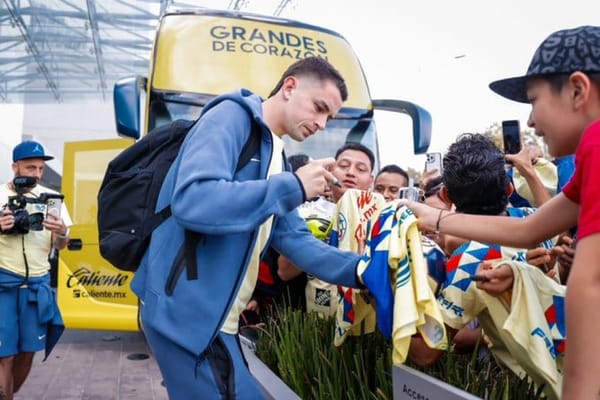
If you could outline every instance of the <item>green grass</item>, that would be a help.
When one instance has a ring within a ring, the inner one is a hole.
[[[342,347],[333,347],[333,340],[335,324],[333,319],[321,319],[313,313],[307,314],[288,308],[278,310],[278,319],[268,322],[257,343],[257,356],[303,399],[393,399],[391,343],[387,341],[378,333],[348,338]],[[496,399],[525,400],[541,398],[541,389],[536,390],[526,379],[520,379],[510,371],[497,364],[492,357],[480,359],[475,351],[472,355],[461,355],[448,352],[433,367],[419,368],[408,362],[408,365],[484,399]]]

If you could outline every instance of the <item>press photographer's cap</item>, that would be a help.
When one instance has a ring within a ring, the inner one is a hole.
[[[504,79],[492,82],[489,86],[496,93],[511,100],[525,103],[529,103],[526,93],[526,82],[531,78],[540,76],[564,73],[568,74],[578,71],[589,73],[600,72],[600,26],[583,26],[575,28],[557,31],[553,33],[544,40],[536,51],[525,75],[520,77]]]
[[[35,141],[25,141],[17,145],[13,150],[13,162],[26,159],[37,158],[45,160],[45,161],[53,159],[55,157],[45,154],[45,150],[41,144]]]

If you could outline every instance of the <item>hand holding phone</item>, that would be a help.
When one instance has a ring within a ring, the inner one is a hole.
[[[47,219],[50,214],[53,218],[60,218],[61,212],[62,202],[62,198],[57,196],[58,197],[54,197],[48,198],[48,199],[46,203],[46,217]]]
[[[424,193],[423,190],[413,186],[411,187],[404,187],[399,189],[399,198],[402,199],[406,199],[410,200],[414,202],[418,202],[422,201],[424,197]]]
[[[240,319],[241,317],[241,322],[243,326],[253,326],[258,324],[261,322],[259,314],[255,311],[246,309],[241,314]]]
[[[442,175],[443,171],[442,156],[442,154],[438,152],[434,152],[436,153],[427,153],[426,155],[425,172],[430,172],[434,170],[437,170],[437,174]]]
[[[504,151],[505,154],[516,154],[521,151],[521,147],[520,126],[518,120],[506,120],[502,122],[502,131]]]

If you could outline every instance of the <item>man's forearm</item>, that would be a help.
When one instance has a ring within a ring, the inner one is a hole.
[[[67,227],[65,232],[61,234],[54,233],[53,235],[53,239],[54,247],[58,249],[59,250],[63,249],[68,243],[69,239],[70,229]]]

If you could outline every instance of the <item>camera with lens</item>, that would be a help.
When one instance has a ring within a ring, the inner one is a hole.
[[[46,204],[49,199],[59,198],[63,199],[63,194],[43,193],[38,197],[34,198],[25,196],[24,193],[29,189],[35,186],[37,182],[34,177],[15,177],[13,181],[14,192],[18,193],[14,196],[9,196],[7,204],[3,206],[11,211],[14,218],[14,224],[12,228],[1,232],[3,234],[12,234],[16,235],[29,233],[29,231],[39,231],[43,229],[44,212],[29,213],[26,208],[28,204]]]

